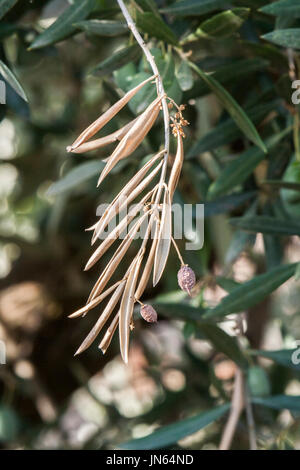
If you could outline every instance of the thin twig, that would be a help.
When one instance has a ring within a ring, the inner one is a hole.
[[[245,406],[249,438],[249,446],[250,450],[257,450],[257,441],[255,425],[251,401],[250,399],[248,387],[246,383],[245,384],[244,388],[245,390]]]
[[[230,413],[222,435],[221,441],[219,446],[219,450],[229,450],[237,427],[240,416],[244,406],[244,381],[243,372],[238,368],[235,375],[234,388],[233,393]]]
[[[157,77],[157,87],[159,95],[162,97],[162,106],[164,121],[164,130],[165,140],[164,149],[165,147],[164,163],[162,169],[159,188],[156,198],[156,204],[160,199],[162,188],[162,184],[164,181],[166,176],[169,151],[170,132],[169,123],[169,112],[164,88],[162,79],[157,66],[154,59],[145,42],[137,29],[135,24],[127,8],[122,0],[117,0],[120,8],[126,21],[128,26],[135,38],[138,43],[142,49],[151,67],[153,72]]]

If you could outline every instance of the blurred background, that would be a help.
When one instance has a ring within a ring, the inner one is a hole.
[[[150,326],[141,319],[136,321],[131,340],[129,366],[121,362],[117,334],[105,356],[94,345],[83,354],[74,358],[74,353],[97,318],[97,308],[82,319],[71,320],[66,317],[84,304],[92,286],[109,258],[109,252],[91,272],[82,271],[91,254],[90,235],[84,230],[95,223],[97,205],[109,202],[140,165],[142,160],[161,144],[163,123],[159,120],[144,143],[129,160],[117,167],[98,190],[96,183],[107,149],[82,155],[68,154],[65,149],[82,131],[148,70],[144,59],[137,55],[113,66],[102,63],[123,46],[133,43],[126,30],[104,36],[83,25],[70,31],[66,40],[30,49],[36,38],[75,2],[31,0],[11,3],[0,23],[0,58],[14,73],[26,94],[27,102],[1,65],[0,73],[6,81],[6,104],[0,104],[0,337],[6,346],[6,364],[0,365],[0,448],[9,449],[113,449],[123,442],[149,434],[159,426],[177,421],[230,399],[237,364],[197,331],[192,322],[164,315],[164,305],[215,306],[230,289],[229,282],[244,282],[281,264],[300,261],[299,237],[245,232],[229,224],[229,218],[261,213],[296,220],[299,214],[299,192],[261,184],[264,179],[285,180],[300,184],[300,170],[295,162],[293,134],[286,134],[273,148],[268,161],[262,159],[251,174],[224,194],[208,201],[207,192],[210,185],[236,156],[252,147],[210,90],[181,65],[181,56],[160,38],[147,37],[161,69],[168,67],[172,71],[165,78],[170,95],[179,102],[188,104],[185,115],[190,124],[185,142],[186,160],[176,199],[180,203],[206,202],[204,248],[196,252],[185,252],[185,259],[194,270],[199,283],[191,301],[177,287],[178,260],[172,251],[166,269],[158,288],[148,288],[143,298],[158,305],[159,323]],[[293,125],[294,113],[288,100],[290,72],[286,51],[271,45],[262,45],[257,38],[274,27],[274,18],[255,11],[267,2],[230,2],[251,9],[250,17],[233,36],[211,40],[195,38],[184,48],[206,72],[213,72],[243,107],[253,111],[251,115],[265,141]],[[292,278],[273,294],[248,311],[248,328],[242,343],[252,350],[293,350],[300,339],[299,284]],[[254,410],[260,448],[275,449],[300,448],[300,410],[256,405]],[[258,396],[281,395],[300,396],[299,370],[252,354],[252,392]],[[217,449],[225,417],[178,442],[173,448]],[[176,17],[164,16],[177,37],[188,37],[204,21],[220,11]],[[80,21],[96,18],[121,22],[116,3],[98,0]],[[141,99],[125,109],[105,128],[112,132],[135,115]],[[239,424],[233,448],[248,448],[247,424],[244,417]],[[230,335],[234,334],[234,322],[227,320],[222,327]],[[138,8],[147,10],[148,2],[137,2]],[[161,1],[156,6],[165,7],[173,3]],[[97,74],[89,71],[101,64]]]

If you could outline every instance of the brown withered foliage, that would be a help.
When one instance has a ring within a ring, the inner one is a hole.
[[[111,321],[98,348],[105,353],[118,326],[121,354],[124,361],[128,363],[129,338],[133,323],[133,312],[135,303],[139,302],[142,306],[141,313],[145,310],[144,304],[140,301],[152,273],[153,285],[157,285],[164,271],[172,242],[172,214],[171,209],[174,192],[178,183],[184,156],[183,141],[184,133],[182,127],[189,123],[182,117],[183,105],[179,106],[170,100],[172,108],[174,104],[177,110],[174,116],[170,117],[172,132],[177,140],[177,152],[169,176],[166,174],[163,157],[169,152],[164,147],[148,160],[144,165],[126,184],[110,204],[97,222],[89,230],[93,230],[92,245],[101,238],[113,218],[119,216],[119,223],[100,244],[87,262],[85,270],[90,269],[119,238],[130,225],[130,228],[96,282],[85,305],[69,317],[74,318],[86,315],[88,311],[96,307],[105,299],[110,298],[94,326],[76,352],[77,355],[87,349],[97,337],[107,322]],[[158,94],[157,98],[136,118],[114,133],[95,140],[89,140],[116,115],[147,82],[155,82],[156,76],[152,76],[131,90],[86,129],[80,135],[66,151],[77,153],[82,153],[102,147],[112,143],[118,143],[113,152],[106,160],[106,164],[99,177],[98,186],[120,160],[132,154],[142,142],[158,118],[162,105],[162,99],[167,98]],[[146,227],[139,247],[122,279],[107,287],[115,272],[143,225]],[[148,192],[123,216],[122,211],[146,191]],[[151,309],[152,317],[146,321],[156,321],[157,315],[152,307],[146,306]],[[150,182],[154,186],[149,190]],[[182,266],[183,261],[179,254]]]

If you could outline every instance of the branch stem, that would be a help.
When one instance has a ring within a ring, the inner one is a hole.
[[[169,151],[170,134],[169,121],[169,111],[162,79],[157,66],[153,57],[144,40],[138,30],[127,8],[122,0],[117,0],[120,8],[127,23],[128,27],[131,31],[136,40],[140,46],[144,53],[146,58],[150,65],[154,75],[156,75],[157,87],[158,94],[162,97],[162,106],[164,122],[164,139],[165,141],[164,146],[165,150],[164,159],[164,163],[162,169],[159,188],[156,198],[156,204],[160,199],[161,193],[167,170],[167,166]]]
[[[229,450],[231,446],[235,433],[241,413],[243,409],[244,405],[244,401],[243,397],[244,393],[244,380],[243,373],[239,367],[236,371],[231,407],[230,413],[222,435],[219,450]]]

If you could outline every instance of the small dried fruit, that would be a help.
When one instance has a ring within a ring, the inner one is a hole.
[[[141,306],[140,313],[144,320],[150,323],[154,323],[157,322],[157,313],[154,308],[150,305],[149,305],[146,304]]]
[[[196,277],[194,272],[189,266],[185,265],[183,266],[182,266],[178,272],[177,276],[178,280],[178,283],[181,289],[189,293],[190,294],[192,289],[195,285],[196,281]]]

